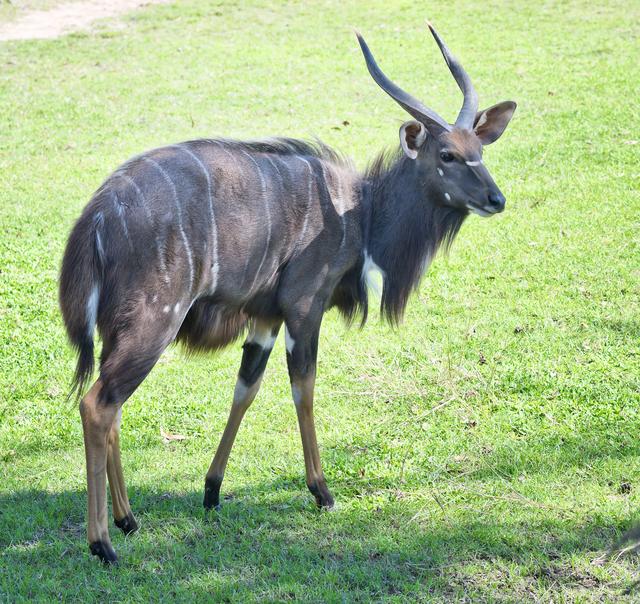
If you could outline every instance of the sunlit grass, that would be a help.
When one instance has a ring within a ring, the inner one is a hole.
[[[600,566],[591,564],[636,518],[640,486],[640,286],[637,67],[640,10],[634,3],[617,1],[598,6],[578,0],[560,4],[457,1],[423,8],[412,2],[255,3],[244,8],[219,2],[148,7],[125,18],[126,28],[100,27],[97,34],[74,34],[57,40],[3,43],[0,53],[0,601],[38,600],[331,601],[614,602],[637,580],[637,559],[625,558]],[[317,424],[327,479],[338,503],[335,513],[317,513],[304,484],[302,453],[288,385],[282,342],[278,342],[260,394],[240,430],[223,488],[229,498],[218,518],[205,521],[201,504],[203,480],[225,421],[240,356],[238,345],[215,356],[188,357],[171,348],[125,408],[122,444],[130,497],[142,531],[127,539],[111,531],[122,565],[107,570],[89,556],[84,537],[84,463],[78,410],[65,399],[74,364],[57,309],[57,274],[65,240],[74,219],[102,180],[125,158],[153,146],[199,137],[318,136],[364,165],[382,148],[394,145],[403,114],[370,80],[351,30],[363,32],[387,74],[451,119],[461,102],[456,87],[423,23],[429,16],[472,74],[484,106],[512,97],[520,106],[505,136],[486,151],[486,162],[508,199],[507,212],[490,220],[468,219],[448,258],[438,258],[411,303],[403,326],[395,333],[374,318],[362,331],[345,329],[334,313],[323,324],[316,401]],[[163,444],[160,430],[184,434],[186,441]]]

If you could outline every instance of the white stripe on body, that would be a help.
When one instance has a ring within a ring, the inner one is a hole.
[[[113,192],[114,200],[114,205],[122,226],[129,248],[133,251],[133,245],[131,241],[129,233],[124,214],[123,206],[120,202],[118,198],[117,193]]]
[[[346,224],[345,213],[346,211],[344,201],[342,194],[342,184],[341,180],[336,172],[330,171],[331,174],[337,181],[335,200],[331,194],[331,188],[325,172],[324,163],[320,160],[320,164],[323,178],[325,182],[327,190],[329,194],[330,200],[336,209],[341,221],[342,235],[341,241],[339,249],[339,254],[342,250],[346,240]]]
[[[152,165],[160,172],[170,186],[172,190],[177,211],[177,215],[178,227],[187,255],[190,273],[189,274],[189,292],[191,295],[192,292],[194,276],[194,269],[192,252],[182,225],[182,214],[177,192],[175,185],[165,170],[154,160],[148,157],[144,157],[143,160]]]
[[[119,176],[130,184],[136,192],[136,195],[139,197],[148,221],[151,226],[154,233],[155,243],[158,256],[159,266],[160,272],[165,283],[165,284],[169,284],[170,280],[161,246],[158,237],[153,228],[153,218],[144,196],[141,190],[134,180],[128,175],[124,173],[120,173]]]
[[[295,245],[295,251],[297,252],[306,234],[308,226],[312,197],[312,184],[315,179],[315,175],[310,163],[305,158],[298,156],[294,156],[298,159],[305,163],[309,171],[307,203],[305,211],[305,216],[300,234]]]
[[[211,278],[210,293],[213,293],[217,287],[219,271],[218,248],[218,233],[213,206],[213,197],[211,179],[208,171],[202,161],[190,150],[182,145],[175,145],[173,146],[187,153],[200,167],[206,178],[208,190],[209,209],[212,234],[212,251]]]
[[[251,285],[248,290],[247,294],[251,294],[254,288],[260,272],[267,257],[271,240],[271,218],[269,206],[269,201],[267,197],[266,184],[263,173],[258,164],[250,154],[243,150],[240,151],[249,158],[256,168],[261,182],[261,191],[267,222],[267,240],[263,254],[259,265],[255,273]]]

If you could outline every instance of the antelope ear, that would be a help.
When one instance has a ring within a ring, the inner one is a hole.
[[[516,103],[512,101],[505,101],[478,112],[475,117],[474,126],[475,133],[483,145],[487,145],[496,141],[503,133],[512,117],[516,107]]]
[[[399,132],[401,145],[404,152],[410,159],[416,159],[418,154],[418,149],[422,146],[426,139],[427,132],[425,126],[421,123],[415,120],[411,120],[404,123],[401,127]]]

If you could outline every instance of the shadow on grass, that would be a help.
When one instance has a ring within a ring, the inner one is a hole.
[[[525,521],[491,517],[450,520],[435,517],[425,522],[415,522],[415,509],[393,501],[366,509],[345,504],[332,514],[314,509],[302,480],[285,478],[237,490],[219,513],[204,517],[201,491],[168,494],[137,488],[132,489],[132,505],[141,525],[140,532],[125,539],[110,522],[111,537],[122,561],[117,568],[104,567],[89,556],[84,533],[85,491],[65,491],[53,494],[34,489],[0,496],[0,600],[38,599],[93,600],[251,601],[255,600],[368,601],[395,597],[412,601],[461,601],[522,602],[555,586],[588,590],[603,583],[596,574],[575,569],[572,558],[608,548],[626,526],[601,519],[584,526],[565,520],[533,515]]]

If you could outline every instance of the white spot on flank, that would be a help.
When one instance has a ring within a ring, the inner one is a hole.
[[[444,175],[444,173],[442,169],[441,168],[437,168],[438,175],[439,174],[442,178]]]
[[[162,312],[166,314],[170,311],[170,307],[169,305],[165,305],[162,310]]]
[[[449,201],[451,200],[451,197],[449,193],[445,192],[444,197],[445,195],[446,200]]]
[[[87,335],[92,339],[97,318],[97,314],[99,297],[99,289],[97,284],[94,284],[92,288],[86,305],[87,321]]]
[[[174,313],[178,314],[180,307],[180,303],[176,303],[174,307]]]
[[[361,277],[367,288],[373,290],[376,295],[380,297],[381,291],[381,284],[384,285],[385,273],[374,261],[365,248],[364,253],[364,262],[362,270]]]
[[[479,160],[477,161],[465,161],[465,164],[469,166],[477,166],[483,163],[481,162],[483,161]]]
[[[285,346],[288,353],[291,354],[295,345],[295,341],[291,336],[285,324]]]
[[[254,343],[266,350],[271,350],[275,343],[277,336],[272,335],[272,331],[271,327],[263,327],[265,326],[254,323],[251,327],[250,331],[247,337],[247,343]]]

